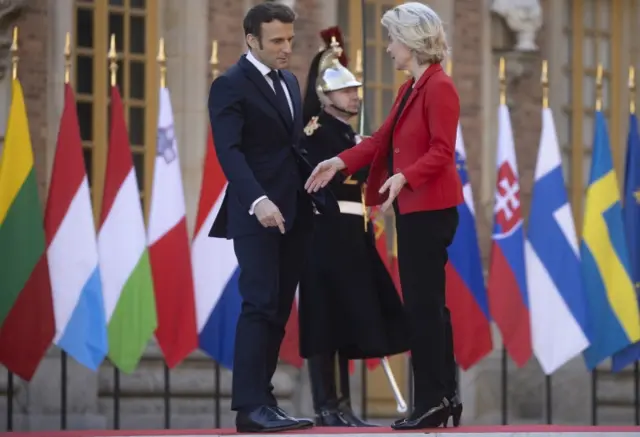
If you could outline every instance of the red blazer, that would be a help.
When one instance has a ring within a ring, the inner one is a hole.
[[[394,144],[393,166],[396,173],[403,173],[407,181],[397,198],[400,213],[443,209],[456,206],[463,202],[462,186],[457,172],[455,158],[455,147],[459,117],[459,97],[452,80],[442,69],[441,64],[432,64],[417,82],[393,131],[391,127],[403,95],[414,81],[409,80],[402,85],[390,113],[380,128],[370,137],[338,155],[346,165],[345,173],[351,174],[371,163],[365,194],[365,204],[369,206],[380,205],[386,200],[388,191],[380,195],[378,191],[388,178],[388,157],[391,136]]]

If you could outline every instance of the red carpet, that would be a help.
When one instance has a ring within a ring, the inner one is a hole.
[[[550,425],[524,425],[522,426],[471,426],[455,428],[442,428],[430,430],[398,432],[387,427],[373,428],[313,428],[309,430],[274,434],[270,435],[286,434],[290,436],[302,436],[309,437],[314,436],[375,434],[379,437],[401,434],[418,437],[428,434],[432,436],[461,437],[481,436],[486,437],[574,437],[604,437],[614,434],[618,437],[640,436],[640,427],[626,426],[572,426]],[[206,430],[121,430],[117,431],[97,430],[18,432],[2,434],[12,437],[106,437],[110,436],[129,437],[159,437],[163,436],[190,437],[212,437],[238,435],[235,429],[210,429]]]

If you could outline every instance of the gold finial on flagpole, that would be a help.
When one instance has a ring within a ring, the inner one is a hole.
[[[597,67],[596,78],[596,100],[595,107],[596,111],[602,111],[602,97],[603,75],[603,68],[601,63],[598,63]]]
[[[117,61],[116,45],[115,40],[115,34],[111,34],[110,41],[110,48],[108,53],[110,76],[110,82],[111,86],[117,86],[117,72],[118,68]]]
[[[212,45],[212,51],[210,61],[211,70],[212,78],[214,80],[218,77],[219,73],[218,66],[219,62],[218,57],[218,42],[217,40],[213,40]]]
[[[541,80],[543,96],[542,97],[542,104],[543,108],[549,108],[548,90],[549,92],[548,69],[548,65],[547,60],[542,60],[542,67]]]
[[[505,65],[505,61],[504,57],[500,57],[499,64],[499,70],[500,92],[500,105],[506,105],[506,78]]]
[[[64,74],[64,80],[65,84],[69,84],[70,82],[71,59],[70,35],[71,33],[67,32],[65,38],[65,44],[64,55],[65,59]]]
[[[630,94],[629,99],[630,97],[630,113],[635,115],[636,109],[636,94],[635,71],[635,67],[630,65],[629,70],[629,79],[628,83]]]
[[[452,61],[450,57],[447,57],[445,68],[447,75],[451,76],[452,74]]]
[[[13,30],[13,38],[12,43],[10,49],[12,55],[11,60],[12,58],[12,79],[17,79],[17,70],[19,58],[18,51],[18,27],[16,26]]]
[[[159,43],[159,47],[158,52],[157,61],[159,65],[160,73],[160,88],[166,88],[166,60],[164,44],[164,38],[160,38]]]

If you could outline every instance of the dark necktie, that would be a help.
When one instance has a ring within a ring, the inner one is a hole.
[[[292,121],[291,112],[285,93],[281,83],[280,76],[277,70],[271,70],[267,75],[272,79],[276,97],[276,101],[288,124]]]

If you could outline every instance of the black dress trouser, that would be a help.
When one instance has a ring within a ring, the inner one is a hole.
[[[456,207],[440,210],[419,212],[400,215],[395,204],[399,272],[405,308],[411,329],[411,353],[414,378],[414,386],[415,408],[425,409],[437,406],[443,397],[452,395],[456,389],[456,368],[453,349],[453,338],[450,314],[446,306],[445,293],[446,284],[445,267],[448,260],[447,247],[452,243],[458,223],[458,213]]]

